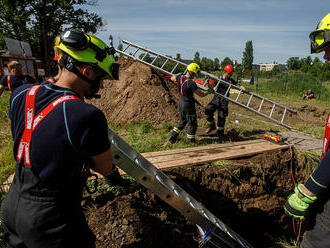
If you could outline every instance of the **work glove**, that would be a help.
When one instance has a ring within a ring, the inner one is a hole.
[[[104,177],[106,182],[109,186],[114,186],[118,185],[116,186],[124,185],[124,180],[121,176],[117,167],[115,165],[114,168],[110,174]]]
[[[209,94],[211,94],[215,92],[213,88],[208,88],[208,90],[207,90]]]
[[[284,208],[287,214],[296,218],[303,219],[305,215],[306,212],[311,204],[317,200],[317,196],[309,196],[304,193],[301,189],[302,184],[298,184],[298,186],[294,188],[294,193],[291,194],[288,198],[286,203],[285,204]]]

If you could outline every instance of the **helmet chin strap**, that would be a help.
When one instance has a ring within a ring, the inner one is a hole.
[[[87,77],[81,73],[75,65],[77,62],[76,60],[71,57],[68,56],[68,58],[64,58],[60,60],[60,65],[62,66],[69,71],[77,75],[77,76],[91,85],[91,90],[90,94],[86,95],[85,94],[86,99],[98,98],[100,97],[96,94],[99,90],[101,78],[97,78],[96,80],[92,80]]]

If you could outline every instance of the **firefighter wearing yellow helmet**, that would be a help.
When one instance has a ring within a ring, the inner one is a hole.
[[[112,185],[122,183],[118,170],[113,168],[111,146],[108,137],[108,128],[107,121],[101,110],[94,106],[85,102],[84,98],[94,96],[97,92],[101,79],[106,76],[114,78],[116,74],[114,64],[113,49],[107,47],[105,43],[93,35],[76,30],[69,30],[60,35],[56,47],[61,53],[62,73],[54,84],[45,82],[40,85],[25,84],[13,91],[9,113],[14,144],[13,152],[16,159],[16,169],[15,176],[8,193],[2,203],[1,210],[2,227],[4,231],[4,247],[95,247],[95,237],[89,228],[81,207],[82,192],[88,176],[88,170],[85,165],[104,176],[107,182]]]
[[[323,153],[321,157],[321,161],[319,165],[305,182],[296,186],[293,193],[288,198],[284,208],[289,215],[302,220],[309,214],[313,220],[309,221],[313,225],[307,227],[300,248],[311,248],[309,247],[325,248],[329,247],[330,243],[330,193],[330,154],[329,150],[330,128],[330,113],[326,123],[326,128],[324,140]],[[311,53],[319,53],[324,51],[324,59],[330,64],[330,12],[321,21],[318,25],[315,31],[311,32],[310,36],[311,46]],[[312,205],[315,207],[312,215],[310,210]]]
[[[172,130],[170,135],[169,142],[174,143],[176,142],[179,135],[186,125],[188,124],[188,128],[186,142],[191,143],[196,142],[195,136],[197,128],[197,117],[196,113],[195,104],[194,93],[200,96],[204,96],[208,94],[199,90],[196,83],[193,79],[197,76],[200,70],[200,66],[196,63],[192,63],[187,66],[187,69],[185,75],[175,75],[171,77],[171,81],[175,83],[178,87],[179,99],[179,107],[178,105],[179,113],[179,121],[176,126]]]

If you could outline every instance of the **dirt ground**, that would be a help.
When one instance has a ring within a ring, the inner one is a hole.
[[[170,169],[164,172],[178,184],[210,210],[215,215],[252,244],[255,247],[279,247],[276,243],[282,240],[294,239],[291,223],[291,219],[284,214],[283,206],[287,197],[294,186],[290,172],[291,164],[295,167],[297,160],[291,151],[273,152],[230,161],[230,166],[222,166],[215,164],[208,164]],[[103,194],[91,201],[86,212],[89,224],[96,238],[96,247],[101,248],[140,248],[198,247],[200,236],[196,227],[187,221],[181,214],[154,195],[138,184],[133,183],[122,189],[116,196],[112,193]],[[108,81],[101,92],[102,98],[90,101],[103,110],[108,120],[120,126],[125,125],[137,120],[144,120],[154,124],[159,124],[167,121],[176,122],[178,113],[177,108],[178,95],[176,86],[170,83],[168,79],[153,70],[149,67],[129,59],[120,59],[121,68],[119,81]],[[317,121],[325,117],[327,111],[316,109],[307,105],[298,110],[298,115],[294,118],[301,120],[314,116]],[[302,171],[294,171],[297,181],[303,181],[311,173],[310,168]],[[203,108],[197,106],[198,116],[203,116]]]
[[[294,237],[291,225],[291,219],[284,214],[283,206],[288,195],[293,187],[290,171],[291,163],[291,153],[289,150],[284,152],[274,152],[237,160],[232,160],[230,166],[221,166],[214,164],[208,164],[170,169],[165,172],[168,176],[199,201],[220,219],[256,247],[279,247],[274,245],[281,239],[288,239]],[[96,237],[96,244],[98,248],[148,247],[152,248],[189,247],[198,247],[200,236],[196,227],[185,220],[183,216],[154,195],[142,187],[133,183],[116,197],[112,195],[102,195],[93,202],[94,208],[88,211],[88,218],[89,224]],[[298,181],[304,180],[310,171],[296,171]],[[292,162],[295,167],[296,160],[293,156]]]
[[[178,91],[177,86],[170,82],[171,81],[148,66],[131,59],[122,59],[118,61],[120,64],[120,69],[119,80],[109,80],[104,85],[104,89],[100,90],[101,99],[92,100],[89,102],[100,108],[105,114],[108,120],[117,125],[122,126],[137,121],[147,121],[152,124],[159,124],[165,122],[176,122],[178,114],[177,106],[178,98]],[[203,109],[197,105],[197,113],[201,116]]]

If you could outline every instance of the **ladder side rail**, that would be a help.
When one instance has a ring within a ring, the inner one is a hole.
[[[218,95],[218,96],[222,97],[231,102],[249,110],[252,112],[253,112],[274,122],[286,128],[291,130],[293,128],[284,123],[282,123],[278,120],[271,117],[268,116],[270,115],[267,115],[241,103],[229,97],[223,95],[216,92],[214,94]],[[207,88],[202,86],[203,85],[196,85],[200,88],[204,90],[207,90]]]
[[[161,198],[165,202],[179,211],[191,222],[200,226],[205,230],[219,228],[222,233],[226,234],[221,239],[231,247],[234,248],[238,247],[247,248],[251,248],[253,247],[215,216],[205,207],[186,192],[178,185],[139,153],[109,128],[108,136],[112,145],[114,161],[119,168],[123,169],[126,173],[134,178],[141,184]]]
[[[121,41],[126,44],[130,44],[130,45],[141,49],[141,50],[149,52],[149,53],[154,55],[158,55],[162,57],[170,60],[170,61],[178,63],[186,67],[188,65],[184,63],[180,61],[179,61],[167,56],[163,55],[160,54],[156,52],[146,48],[140,46],[125,40]],[[122,51],[118,51],[116,52],[120,52]]]
[[[291,112],[296,113],[296,110],[289,108],[281,104],[275,102],[271,100],[254,93],[253,92],[254,96],[255,96],[261,99],[264,99],[273,104],[275,104],[279,107],[284,108],[282,109],[287,108],[287,110]],[[220,81],[228,85],[232,85],[232,87],[239,90],[240,88],[239,86],[233,85],[223,80],[218,78],[212,74],[203,71],[199,72],[203,75],[209,76],[209,77],[214,79],[218,81]],[[244,92],[252,94],[250,93],[253,93],[245,90],[244,90]]]

